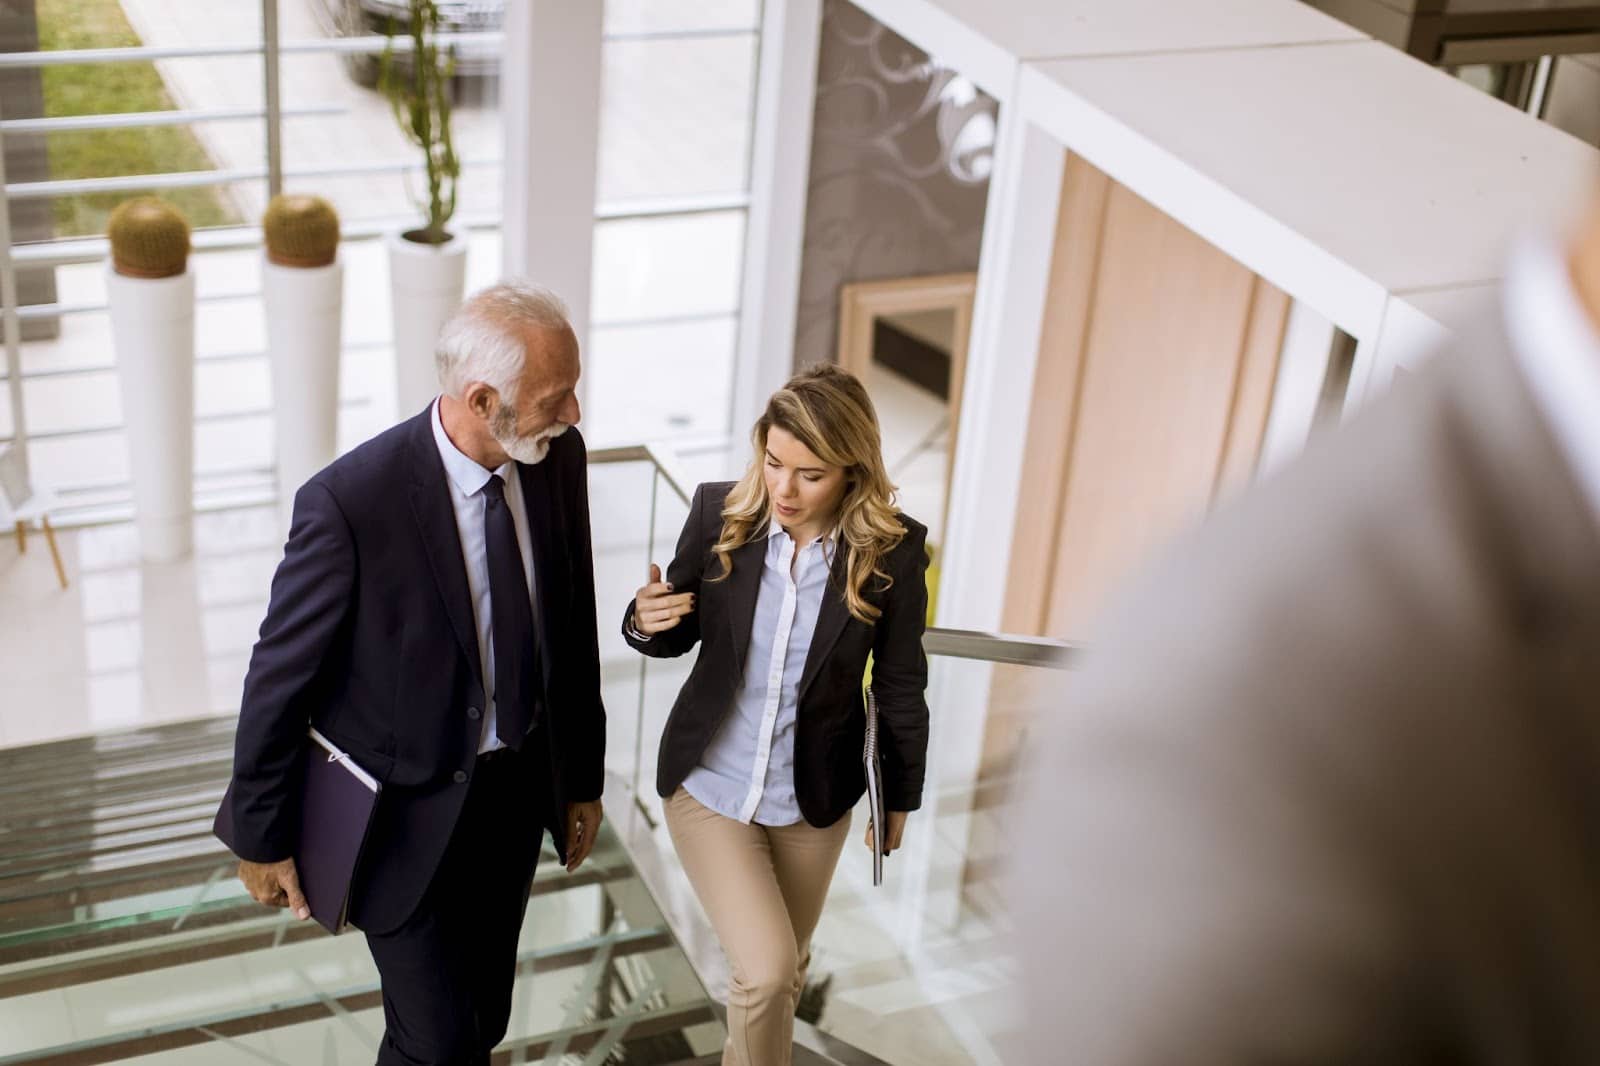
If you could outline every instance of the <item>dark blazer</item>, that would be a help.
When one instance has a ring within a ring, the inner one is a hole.
[[[292,768],[310,722],[385,785],[351,904],[352,922],[373,933],[397,927],[415,909],[444,851],[474,772],[485,700],[475,622],[446,474],[433,436],[431,407],[337,459],[298,490],[285,556],[273,579],[270,602],[245,680],[234,759],[233,814],[240,858],[264,863],[292,855],[297,815]],[[529,519],[545,715],[530,746],[527,831],[538,833],[547,824],[564,855],[564,804],[600,798],[606,721],[601,701],[584,441],[575,429],[554,440],[543,463],[518,467]],[[522,828],[508,817],[506,833]]]
[[[865,788],[862,754],[865,734],[864,675],[869,653],[873,658],[873,687],[879,707],[886,809],[910,811],[920,807],[928,740],[927,665],[922,646],[926,608],[926,527],[900,513],[906,534],[880,567],[893,579],[888,590],[878,581],[870,584],[865,597],[884,612],[874,625],[850,616],[843,594],[847,557],[838,552],[799,686],[795,747],[796,796],[805,821],[819,828],[833,824],[856,804]],[[733,483],[710,483],[698,487],[666,577],[677,593],[697,593],[697,609],[673,628],[642,642],[628,633],[634,612],[631,602],[623,621],[623,635],[630,645],[650,657],[676,657],[701,644],[699,656],[673,707],[660,743],[657,783],[659,795],[670,796],[694,768],[735,703],[742,679],[766,549],[765,535],[733,552],[731,576],[712,581],[723,569],[711,550],[721,534],[721,509]]]

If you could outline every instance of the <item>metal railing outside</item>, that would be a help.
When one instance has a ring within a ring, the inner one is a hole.
[[[262,0],[262,38],[259,42],[50,50],[0,53],[0,70],[254,56],[262,57],[264,99],[262,108],[203,108],[110,115],[8,118],[0,106],[0,138],[54,133],[260,120],[267,127],[263,166],[116,177],[9,182],[0,167],[0,214],[9,220],[10,200],[35,200],[97,193],[155,191],[265,180],[270,195],[281,192],[286,178],[351,177],[420,171],[420,164],[405,162],[287,168],[283,165],[280,128],[285,119],[344,114],[346,109],[331,105],[283,108],[279,71],[282,57],[312,55],[377,55],[389,48],[402,54],[412,51],[411,39],[380,34],[284,41],[279,38],[276,0]],[[0,464],[15,472],[7,481],[31,486],[27,424],[21,388],[33,376],[22,371],[20,326],[26,320],[105,311],[104,303],[55,303],[20,308],[15,290],[16,274],[22,270],[103,262],[110,251],[105,237],[70,238],[13,246],[8,229],[0,232],[0,313],[12,430],[10,437],[0,436]],[[596,222],[670,217],[747,209],[750,195],[746,192],[598,203]],[[748,36],[760,33],[760,25],[606,33],[606,42],[686,41]],[[254,250],[263,244],[259,226],[238,226],[196,231],[192,244],[197,251]],[[443,46],[489,51],[502,47],[504,35],[497,30],[443,33],[437,39]],[[399,226],[405,219],[365,219],[344,226],[345,241],[376,240]],[[495,230],[501,225],[498,215],[460,216],[457,224],[468,230]],[[465,159],[464,168],[482,169],[498,166],[498,158]]]

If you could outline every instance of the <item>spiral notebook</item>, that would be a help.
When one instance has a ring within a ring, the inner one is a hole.
[[[872,689],[869,685],[866,689],[866,733],[863,756],[868,801],[871,820],[870,824],[873,846],[873,885],[880,886],[883,880],[885,818],[882,777],[882,763],[879,748],[879,723],[877,703]]]
[[[313,728],[303,749],[298,844],[294,856],[298,877],[313,919],[333,934],[342,930],[347,922],[351,887],[381,789],[380,783],[355,763],[351,757]],[[232,811],[232,786],[230,782],[214,823],[214,833],[232,850],[235,838]]]

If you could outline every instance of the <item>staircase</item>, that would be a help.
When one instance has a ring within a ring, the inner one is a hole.
[[[0,751],[0,1066],[25,1063],[74,1066],[121,1061],[164,1065],[371,1063],[384,1026],[377,977],[360,934],[333,935],[252,902],[234,876],[235,862],[209,830],[231,766],[233,721],[212,719]],[[588,1065],[717,1062],[724,1032],[716,1011],[614,834],[604,827],[594,853],[579,874],[567,875],[547,850],[534,885],[520,946],[511,1030],[493,1059],[498,1064],[545,1061]]]

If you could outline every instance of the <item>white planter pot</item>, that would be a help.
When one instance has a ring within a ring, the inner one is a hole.
[[[464,293],[467,243],[464,238],[455,237],[443,245],[435,246],[410,241],[398,234],[391,234],[388,240],[391,288],[391,308],[396,365],[397,397],[397,418],[404,419],[419,412],[439,391],[434,347],[440,330],[449,315],[460,306]]]
[[[335,458],[339,391],[343,284],[343,264],[338,262],[322,267],[303,268],[277,265],[262,257],[263,296],[272,380],[279,509],[282,527],[287,530],[295,493],[302,484]]]
[[[192,551],[194,423],[194,339],[195,285],[193,272],[162,279],[129,278],[116,273],[108,265],[106,285],[130,457],[137,525],[144,560],[163,563],[184,557]]]

